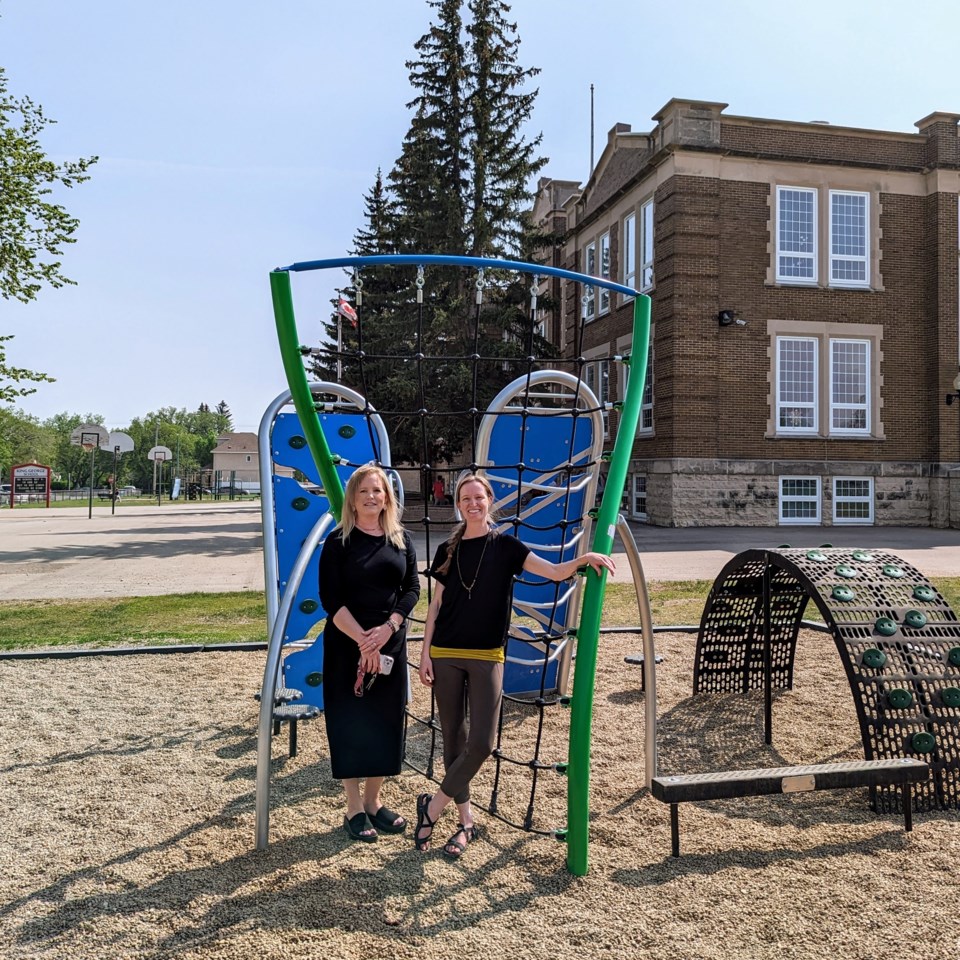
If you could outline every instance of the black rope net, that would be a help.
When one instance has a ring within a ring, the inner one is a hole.
[[[427,601],[434,591],[429,569],[435,552],[457,523],[452,500],[457,478],[467,471],[498,477],[498,525],[535,549],[548,543],[541,555],[568,557],[588,531],[594,503],[577,512],[573,492],[599,473],[601,457],[577,451],[578,421],[603,415],[614,405],[585,388],[588,363],[582,356],[585,310],[576,311],[574,358],[563,359],[541,334],[538,310],[545,305],[538,277],[479,270],[469,288],[461,271],[438,269],[429,286],[423,266],[406,286],[379,267],[354,275],[347,296],[352,292],[355,310],[339,311],[349,317],[349,326],[338,317],[336,344],[309,350],[313,376],[344,383],[364,397],[363,413],[374,458],[398,478],[405,492],[404,525],[424,543],[421,571],[427,581]],[[473,783],[472,802],[510,826],[553,836],[565,819],[566,768],[569,700],[557,682],[557,650],[574,643],[575,630],[559,612],[565,600],[573,610],[579,591],[568,583],[548,584],[526,575],[514,579],[514,592],[535,584],[553,598],[509,625],[510,636],[541,651],[531,689],[504,695],[494,753]],[[433,692],[419,682],[415,644],[422,639],[422,632],[410,636],[410,697],[405,724],[405,763],[438,783],[443,771],[436,758],[442,739]],[[492,417],[505,418],[516,434],[513,462],[492,462],[482,448],[482,436]],[[562,418],[559,429],[570,433],[559,447],[565,454],[536,449],[529,437],[533,418]],[[526,508],[547,490],[556,506],[548,523],[538,522],[537,513]],[[379,415],[390,437],[392,462],[384,463],[372,419]],[[512,383],[510,401],[498,412],[487,410],[491,400]],[[320,396],[317,410],[331,410],[338,402]],[[558,384],[540,371],[558,372],[565,383]]]

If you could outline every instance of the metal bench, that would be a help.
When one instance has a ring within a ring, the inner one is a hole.
[[[912,784],[926,779],[929,774],[928,763],[912,758],[897,758],[746,770],[736,770],[684,775],[653,777],[651,787],[653,796],[670,805],[672,856],[680,857],[678,804],[682,802],[715,800],[820,790],[898,784],[903,788],[902,804],[905,830],[912,831]]]

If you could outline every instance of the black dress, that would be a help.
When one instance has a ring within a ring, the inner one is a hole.
[[[409,535],[404,533],[405,548],[399,549],[382,536],[372,536],[354,527],[345,545],[339,529],[328,537],[321,552],[319,581],[321,602],[328,615],[323,637],[323,674],[324,708],[333,777],[339,779],[389,776],[401,773],[403,747],[403,719],[407,688],[406,626],[393,635],[381,651],[396,659],[390,675],[380,674],[361,698],[353,694],[361,652],[355,641],[337,628],[332,617],[344,605],[365,630],[384,623],[393,612],[408,617],[418,600],[420,588],[415,551]]]

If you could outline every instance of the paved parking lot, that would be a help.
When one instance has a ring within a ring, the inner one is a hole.
[[[259,501],[122,506],[112,516],[109,505],[94,506],[91,519],[86,508],[0,510],[0,599],[16,599],[141,596],[200,591],[260,590],[263,586],[262,543]],[[728,560],[744,550],[788,543],[794,546],[832,545],[884,549],[896,554],[929,577],[960,575],[960,531],[919,528],[867,527],[694,528],[674,529],[637,525],[633,527],[647,580],[713,580]],[[620,577],[629,578],[629,569],[618,541],[615,549]],[[421,561],[426,561],[423,536],[416,536]],[[435,533],[431,546],[440,543]]]

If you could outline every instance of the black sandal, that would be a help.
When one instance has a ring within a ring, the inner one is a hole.
[[[368,814],[370,821],[377,830],[390,834],[399,834],[404,832],[407,826],[407,821],[399,814],[382,805],[374,814]]]
[[[417,823],[414,835],[415,848],[419,851],[425,851],[429,842],[432,838],[433,831],[436,821],[430,819],[428,810],[432,795],[424,793],[417,798]],[[420,836],[421,830],[430,828],[430,832],[425,838]]]
[[[344,829],[351,838],[360,842],[371,843],[377,840],[378,836],[366,812],[362,811],[349,818],[344,815]],[[372,831],[372,833],[363,833],[363,831]]]
[[[457,860],[463,855],[468,844],[479,838],[481,832],[480,827],[475,824],[468,827],[464,826],[462,823],[458,823],[457,830],[444,845],[442,852],[449,859]],[[457,839],[462,833],[466,839],[463,844]]]

